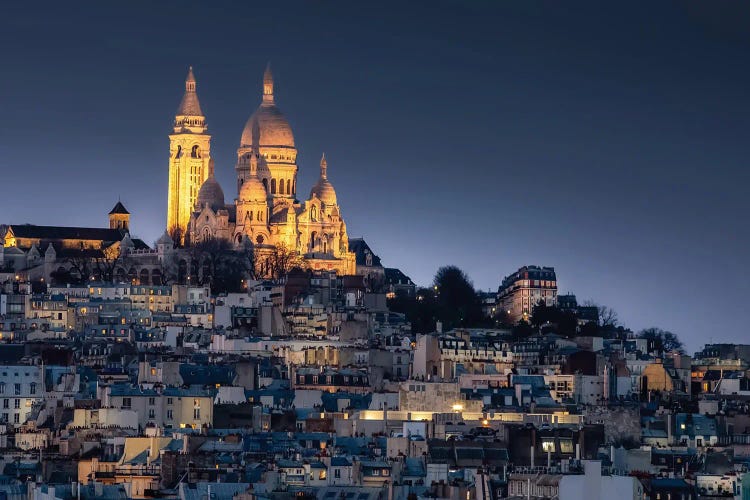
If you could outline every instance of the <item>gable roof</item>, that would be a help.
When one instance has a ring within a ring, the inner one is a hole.
[[[349,238],[349,251],[355,253],[356,257],[356,264],[360,266],[366,266],[366,257],[367,253],[372,254],[372,260],[371,267],[382,267],[381,260],[372,250],[363,238]]]
[[[106,241],[113,242],[122,240],[127,231],[122,229],[96,228],[56,226],[46,226],[27,224],[10,225],[9,228],[15,238],[27,238],[45,240],[64,240],[68,239],[89,240]]]
[[[119,200],[117,203],[109,213],[109,215],[118,214],[128,215],[130,214],[124,206]]]

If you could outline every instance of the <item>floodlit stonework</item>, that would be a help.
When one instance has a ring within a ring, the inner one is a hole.
[[[185,83],[185,92],[175,117],[173,133],[170,137],[169,181],[168,194],[167,229],[173,233],[176,228],[183,234],[189,222],[200,188],[209,175],[210,147],[211,136],[207,134],[207,127],[196,92],[196,80],[190,67]]]
[[[191,68],[188,75],[185,92],[175,122],[175,133],[170,136],[171,154],[167,229],[173,234],[176,227],[187,242],[194,243],[216,238],[230,241],[237,245],[252,244],[258,253],[270,252],[279,247],[298,253],[311,269],[334,270],[347,275],[355,272],[355,254],[350,251],[346,225],[342,217],[335,190],[328,178],[328,165],[324,154],[320,162],[320,176],[306,200],[299,201],[297,195],[297,151],[291,127],[275,101],[273,75],[268,67],[264,73],[262,102],[248,120],[241,135],[235,168],[237,177],[237,198],[232,202],[226,203],[223,189],[216,180],[213,161],[210,157],[210,140],[195,89],[195,79]]]

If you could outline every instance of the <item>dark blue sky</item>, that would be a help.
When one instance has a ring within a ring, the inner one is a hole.
[[[748,173],[750,12],[746,2],[498,2],[162,2],[17,4],[0,6],[0,161],[2,222],[100,226],[119,195],[132,213],[133,233],[151,243],[163,231],[166,206],[168,136],[188,65],[194,65],[200,98],[212,138],[212,154],[228,199],[235,196],[234,159],[243,125],[260,100],[262,70],[269,59],[275,73],[277,102],[292,124],[300,154],[299,191],[304,195],[318,176],[318,159],[324,150],[351,236],[364,236],[388,266],[400,267],[420,284],[428,283],[438,266],[453,263],[465,269],[478,287],[495,289],[502,278],[523,264],[551,265],[557,269],[560,290],[613,307],[634,330],[655,325],[677,332],[692,351],[708,340],[746,341],[750,279],[746,263],[748,243]]]

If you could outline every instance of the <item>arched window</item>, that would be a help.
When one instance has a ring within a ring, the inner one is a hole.
[[[276,179],[271,179],[271,194],[276,194]]]
[[[251,222],[253,221],[253,213],[252,211],[248,211],[247,214],[247,219],[248,217]]]
[[[150,285],[150,279],[149,272],[147,269],[143,269],[140,271],[139,280],[139,284],[142,285]]]
[[[296,180],[293,181],[292,194],[296,194]]]
[[[291,180],[287,181],[286,190],[286,194],[289,195],[292,193],[291,186]]]
[[[125,271],[122,267],[118,267],[115,273],[115,281],[119,283],[124,283],[126,280],[126,275]]]
[[[163,285],[161,271],[158,269],[154,269],[152,272],[152,284],[156,286],[158,286]]]
[[[175,158],[181,158],[182,156],[182,150],[181,146],[178,145],[177,150],[175,156]]]
[[[316,248],[317,233],[314,230],[311,234],[310,238],[310,242],[309,244],[310,248],[309,250],[310,252],[314,252]]]
[[[316,222],[317,220],[317,208],[314,204],[311,209],[311,221]]]
[[[200,148],[198,145],[194,145],[192,148],[191,153],[191,157],[194,158],[201,158],[201,155]]]
[[[285,183],[284,179],[280,179],[279,182],[279,192],[280,194],[284,194],[285,190]]]
[[[211,237],[211,232],[210,228],[206,227],[204,227],[202,237],[203,241],[206,241],[210,239]]]

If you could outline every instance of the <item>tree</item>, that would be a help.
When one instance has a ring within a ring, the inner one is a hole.
[[[82,250],[78,251],[74,251],[63,260],[69,267],[69,275],[73,284],[86,284],[92,275],[92,260],[87,251]]]
[[[644,339],[653,341],[657,343],[657,348],[660,347],[666,352],[676,351],[684,354],[684,348],[683,344],[676,334],[656,327],[652,327],[640,331],[637,337]]]
[[[167,232],[177,248],[183,246],[183,231],[181,227],[177,225],[169,228]]]
[[[100,280],[106,282],[113,282],[116,267],[122,263],[123,259],[121,254],[119,245],[110,245],[109,247],[102,249],[100,253],[94,256],[92,259],[93,274]]]
[[[388,307],[391,311],[405,314],[407,319],[411,324],[412,333],[430,333],[435,332],[438,306],[435,298],[435,293],[433,288],[419,288],[413,298],[404,293],[397,293],[396,297],[388,301]]]
[[[216,238],[209,238],[191,246],[189,252],[192,262],[201,270],[202,284],[210,284],[212,293],[237,292],[243,289],[243,282],[245,278],[252,270],[252,247],[243,246],[238,249],[233,247],[227,240]]]
[[[166,254],[159,263],[159,268],[161,280],[161,285],[168,286],[179,282],[179,267],[178,252],[171,252]]]
[[[575,336],[577,332],[578,320],[576,314],[570,311],[564,311],[556,306],[547,306],[544,300],[540,300],[534,307],[532,311],[531,324],[538,328],[548,324],[553,325],[552,330],[559,334],[567,337],[571,337]]]
[[[612,338],[616,336],[621,327],[618,315],[615,310],[609,307],[596,304],[592,301],[587,301],[583,303],[583,307],[595,307],[597,310],[597,320],[598,334],[607,338]],[[591,327],[586,329],[590,331]]]
[[[255,261],[254,270],[256,275],[273,279],[279,279],[287,275],[292,269],[296,268],[305,269],[305,262],[301,255],[294,249],[290,248],[283,244],[277,244],[279,245],[259,251]]]
[[[609,307],[605,306],[598,306],[598,312],[599,324],[602,328],[607,329],[615,329],[619,324],[619,319],[617,314],[615,310]]]
[[[455,266],[445,266],[438,269],[433,281],[433,288],[436,294],[436,300],[438,307],[438,318],[442,323],[445,331],[458,327],[475,326],[481,326],[486,323],[479,297],[475,290],[472,282],[462,270]]]

